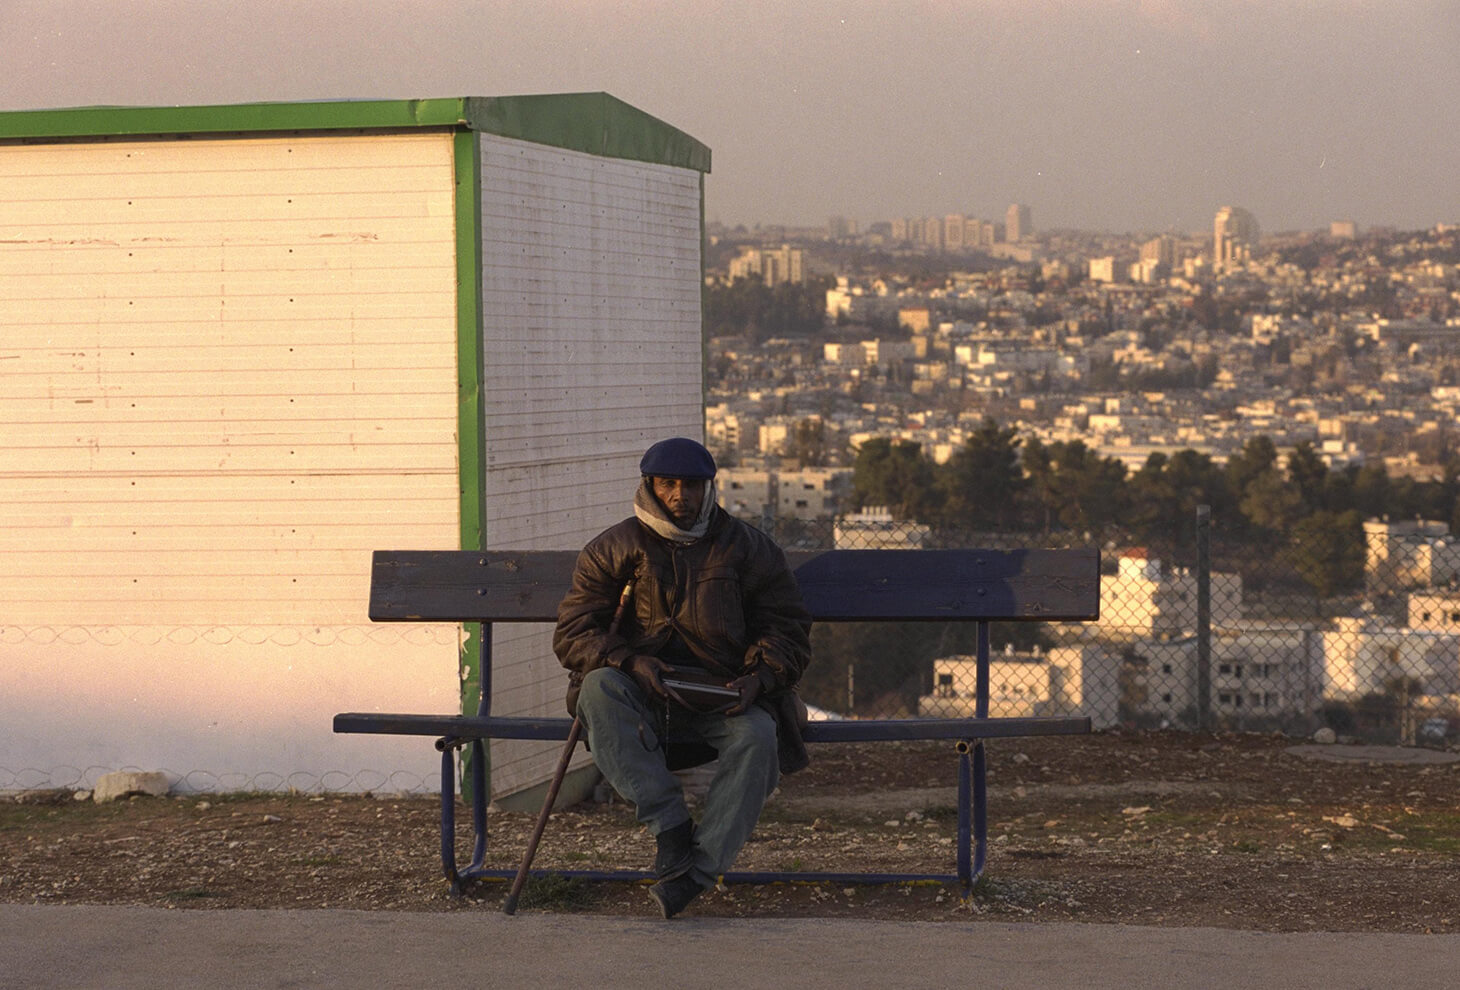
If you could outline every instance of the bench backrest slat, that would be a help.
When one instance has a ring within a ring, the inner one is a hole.
[[[816,621],[909,620],[1079,621],[1099,618],[1099,554],[1093,549],[999,551],[958,549],[954,550],[835,550],[790,552],[788,556],[808,607]],[[553,622],[558,604],[569,587],[578,551],[375,551],[373,561],[369,616],[376,621]]]

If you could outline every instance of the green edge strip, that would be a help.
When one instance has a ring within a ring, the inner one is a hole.
[[[479,139],[471,130],[457,130],[453,139],[456,233],[457,303],[458,450],[460,498],[460,545],[462,549],[485,549],[485,486],[483,450],[484,431],[482,401],[483,366],[480,249],[481,240]],[[482,624],[469,624],[461,650],[461,713],[476,714],[480,693],[484,637]],[[470,799],[469,759],[464,757],[460,768],[462,795]],[[487,782],[490,792],[490,758],[488,750]]]
[[[94,107],[0,113],[0,139],[57,138],[306,130],[406,128],[461,126],[466,125],[464,98],[403,101],[359,101],[276,103],[183,107]]]
[[[47,139],[294,131],[303,130],[403,129],[433,127],[461,127],[597,155],[710,171],[710,149],[689,135],[606,93],[590,93],[413,100],[274,103],[177,107],[93,107],[0,112],[0,140]]]
[[[694,169],[704,173],[710,171],[711,157],[709,148],[689,135],[606,93],[569,94],[466,99],[468,126],[485,132],[597,155]]]
[[[483,436],[482,401],[483,366],[480,249],[482,232],[479,191],[481,186],[479,142],[473,131],[461,130],[454,135],[456,237],[459,442],[461,493],[461,549],[484,549],[484,464],[480,449]]]

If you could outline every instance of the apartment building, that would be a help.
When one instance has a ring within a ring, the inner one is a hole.
[[[775,503],[775,483],[773,474],[766,470],[742,468],[722,468],[717,472],[716,483],[717,499],[720,506],[732,515],[753,522],[759,522],[768,516]]]
[[[1372,588],[1384,590],[1426,587],[1446,584],[1460,577],[1460,545],[1449,532],[1449,525],[1443,522],[1424,520],[1370,520],[1363,524],[1366,541],[1366,579]]]
[[[1118,560],[1117,574],[1102,577],[1100,617],[1095,625],[1101,634],[1118,634],[1132,636],[1181,636],[1195,628],[1197,616],[1196,576],[1185,569],[1163,569],[1161,561],[1139,547],[1125,551]],[[1242,611],[1242,583],[1240,574],[1213,573],[1210,580],[1211,621],[1214,628],[1236,625],[1240,620]]]
[[[793,470],[780,470],[775,473],[775,503],[777,518],[807,521],[834,517],[840,510],[852,491],[852,470],[844,468],[812,468]]]
[[[759,278],[769,287],[784,283],[802,284],[805,280],[804,251],[785,245],[777,249],[745,248],[738,257],[730,261],[728,272],[731,281],[741,278]]]
[[[1015,203],[1010,205],[1006,211],[1005,226],[1005,236],[1008,243],[1017,243],[1033,235],[1032,212],[1028,205]]]
[[[1015,652],[1011,647],[991,658],[989,668],[989,717],[1042,717],[1073,714],[1089,715],[1096,730],[1119,724],[1121,657],[1096,644],[1057,647],[1045,652],[1036,647],[1030,652]],[[956,655],[934,659],[932,692],[919,698],[919,715],[926,717],[972,717],[977,709],[975,693],[977,658],[970,655]]]
[[[1256,218],[1248,211],[1240,207],[1222,206],[1214,217],[1213,264],[1218,271],[1243,265],[1250,260],[1258,244],[1260,232]]]

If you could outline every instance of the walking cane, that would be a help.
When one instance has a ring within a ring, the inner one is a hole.
[[[509,916],[514,914],[534,857],[552,810],[582,729],[581,718],[575,715],[567,739],[548,789],[544,804],[540,812],[521,863],[503,907],[503,912]],[[610,635],[617,631],[632,593],[634,583],[632,577],[624,587],[608,628]]]

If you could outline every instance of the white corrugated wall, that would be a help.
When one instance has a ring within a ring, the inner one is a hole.
[[[649,444],[668,435],[702,436],[701,256],[700,173],[693,170],[610,159],[485,134],[481,139],[486,521],[487,543],[494,549],[577,549],[596,533],[630,514],[639,458]],[[550,652],[550,628],[499,626],[495,637],[494,714],[562,714],[566,675]],[[493,792],[508,793],[548,777],[560,745],[497,741],[492,754]]]
[[[369,551],[376,547],[451,548],[459,545],[453,139],[444,133],[14,143],[0,150],[0,548],[0,788],[87,785],[101,771],[126,767],[170,770],[185,787],[434,787],[435,759],[419,740],[332,735],[329,718],[340,710],[455,710],[456,628],[372,626],[366,618]]]

